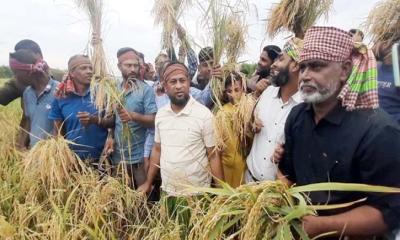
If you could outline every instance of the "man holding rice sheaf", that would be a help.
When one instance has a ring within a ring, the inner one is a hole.
[[[280,54],[281,50],[278,46],[272,45],[266,45],[263,49],[259,57],[259,62],[258,60],[256,71],[254,76],[247,80],[247,86],[250,91],[254,93],[257,98],[261,95],[264,90],[270,85],[270,75],[271,67],[274,62]]]
[[[284,143],[284,127],[286,119],[292,108],[302,101],[298,92],[299,57],[302,46],[302,40],[294,37],[285,44],[281,53],[278,53],[277,57],[271,68],[271,80],[272,85],[265,90],[260,97],[254,111],[255,124],[257,128],[250,153],[247,157],[247,165],[248,169],[246,170],[245,179],[247,183],[268,180],[274,180],[276,177],[277,166],[273,158],[273,154],[276,147]]]
[[[400,145],[400,126],[378,107],[376,68],[376,62],[371,50],[365,47],[355,49],[353,40],[348,32],[332,27],[311,27],[305,34],[304,45],[300,58],[299,90],[304,102],[293,108],[287,119],[285,129],[285,153],[279,164],[280,178],[289,184],[303,185],[324,182],[335,182],[356,183],[400,187],[400,156],[398,152]],[[334,204],[347,203],[363,199],[363,201],[344,209],[325,212],[319,212],[319,216],[307,216],[302,219],[305,231],[312,237],[329,232],[335,232],[332,240],[346,236],[367,239],[374,236],[380,236],[398,227],[400,220],[400,194],[388,195],[348,192],[316,192],[309,195],[312,204]]]
[[[55,94],[56,98],[52,104],[52,108],[49,114],[49,119],[53,120],[56,134],[60,134],[64,135],[66,139],[76,143],[69,146],[82,160],[88,160],[96,165],[102,153],[107,136],[107,127],[113,127],[113,119],[105,119],[102,113],[100,115],[91,100],[90,87],[93,74],[93,69],[92,64],[88,56],[82,55],[73,55],[68,62],[68,71],[63,82],[59,84],[58,88]]]
[[[139,57],[134,49],[128,47],[122,48],[117,52],[118,63],[118,67],[122,74],[123,80],[120,86],[122,97],[122,106],[116,106],[117,110],[114,133],[115,149],[112,154],[112,162],[114,166],[122,165],[127,172],[130,178],[130,187],[137,187],[141,185],[145,182],[146,178],[144,163],[144,151],[146,136],[146,130],[150,128],[154,127],[154,121],[157,110],[154,91],[150,86],[140,79],[140,68]]]

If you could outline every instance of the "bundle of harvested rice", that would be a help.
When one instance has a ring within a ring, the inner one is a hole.
[[[293,32],[297,38],[303,39],[305,33],[308,28],[315,24],[316,20],[322,15],[328,16],[328,13],[334,0],[298,0],[294,1],[290,0],[281,0],[279,4],[275,4],[277,5],[271,9],[270,9],[267,20],[267,33],[271,39],[281,32],[286,31]]]
[[[235,147],[239,152],[246,153],[242,150],[247,150],[247,140],[252,134],[252,128],[250,123],[252,118],[253,110],[255,106],[256,100],[252,95],[246,95],[246,77],[242,74],[234,70],[228,70],[232,65],[225,66],[224,67],[224,75],[223,82],[225,82],[227,78],[231,79],[232,84],[240,81],[240,85],[242,89],[242,92],[237,92],[233,91],[231,94],[234,100],[231,109],[231,105],[218,107],[219,105],[215,106],[214,111],[215,113],[214,126],[216,138],[216,146],[219,151],[223,150],[228,142],[233,143],[231,142],[237,143]],[[220,99],[221,103],[227,100],[224,92],[226,91],[225,85],[221,86],[222,90],[222,95]]]
[[[228,2],[223,2],[214,0],[210,0],[207,9],[204,19],[205,26],[208,30],[211,37],[213,49],[213,61],[214,67],[220,64],[223,59],[226,58],[228,62],[224,65],[224,69],[231,72],[237,68],[237,61],[240,55],[245,49],[245,43],[247,31],[247,26],[245,16],[246,10],[247,12],[245,1],[240,1],[236,2],[235,6],[231,6]],[[225,75],[220,79],[216,79],[212,77],[210,85],[214,102],[217,108],[222,107],[221,99],[223,95]]]
[[[369,14],[367,19],[364,24],[367,31],[372,37],[372,41],[376,43],[379,41],[387,42],[390,47],[394,42],[395,42],[400,40],[400,0],[383,0],[378,3],[375,6]]]
[[[67,140],[60,136],[39,141],[27,154],[23,161],[23,179],[28,185],[36,184],[38,180],[41,187],[51,192],[52,191],[59,188],[72,181],[77,180],[75,175],[72,173],[78,173],[83,174],[89,171],[83,162],[81,162],[76,154],[70,149],[69,145],[74,143]]]
[[[247,32],[248,28],[246,23],[245,14],[244,12],[236,12],[228,17],[227,26],[226,47],[227,64],[237,64],[238,59],[243,52],[245,51],[246,45]]]
[[[253,111],[257,101],[253,95],[249,94],[245,94],[243,93],[236,105],[236,110],[233,116],[234,121],[233,122],[233,129],[235,129],[238,135],[240,146],[237,147],[246,148],[250,143],[247,142],[248,137],[252,135],[253,130],[251,124],[250,124],[253,117]],[[247,86],[243,82],[243,86]]]
[[[94,70],[94,72],[90,87],[92,100],[99,111],[99,115],[105,111],[110,111],[114,103],[119,101],[112,95],[109,92],[115,89],[116,81],[112,78],[109,66],[106,60],[106,57],[101,38],[102,28],[103,4],[103,0],[75,0],[77,5],[86,12],[90,20],[92,36],[91,47],[89,51]]]
[[[192,224],[192,228],[189,235],[189,239],[234,239],[236,238],[249,240],[264,239],[279,239],[286,240],[295,239],[295,234],[304,240],[310,239],[304,231],[301,225],[301,218],[307,215],[315,215],[317,211],[329,210],[333,209],[349,207],[364,200],[343,204],[333,205],[311,205],[305,193],[315,191],[348,191],[369,192],[392,193],[399,193],[400,189],[387,187],[373,186],[358,184],[334,183],[321,183],[289,188],[283,183],[279,181],[267,181],[256,184],[243,185],[235,189],[226,184],[222,183],[223,189],[201,188],[193,188],[193,191],[208,193],[216,196],[213,198],[204,197],[210,201],[206,210],[202,209],[199,213],[192,213],[200,216]]]
[[[173,46],[173,39],[177,32],[179,27],[178,21],[183,14],[184,10],[192,4],[192,0],[155,0],[152,12],[155,17],[155,25],[162,25],[163,29],[161,41],[162,41],[162,48],[167,49],[171,49]],[[182,46],[186,45],[186,39],[180,39]]]
[[[110,177],[102,180],[93,186],[87,186],[91,189],[84,197],[82,204],[84,210],[81,221],[84,225],[84,229],[93,237],[98,237],[101,233],[107,239],[117,238],[118,239],[126,239],[129,235],[127,230],[129,226],[140,225],[147,218],[149,209],[146,206],[146,200],[145,195],[136,192],[126,185]],[[93,232],[97,234],[93,236]]]

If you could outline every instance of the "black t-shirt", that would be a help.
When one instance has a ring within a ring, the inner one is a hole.
[[[314,119],[314,111],[310,104],[303,103],[293,108],[287,119],[285,127],[285,154],[279,165],[280,170],[290,180],[298,185],[303,185],[322,182],[339,182],[391,186],[400,187],[400,127],[390,116],[380,109],[370,110],[359,110],[348,112],[339,105],[316,125]],[[315,204],[333,204],[350,202],[368,197],[366,204],[376,207],[382,212],[386,223],[391,229],[397,228],[400,222],[400,194],[389,195],[348,192],[318,192],[310,194],[311,201]]]

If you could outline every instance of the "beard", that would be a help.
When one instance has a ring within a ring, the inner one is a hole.
[[[311,103],[315,104],[316,103],[320,103],[324,102],[334,95],[339,89],[340,87],[340,82],[337,81],[329,84],[328,87],[324,88],[319,87],[317,84],[311,82],[307,83],[301,82],[299,88],[300,94],[305,103]],[[302,88],[306,86],[308,87],[312,87],[316,89],[316,91],[310,94],[303,91]]]
[[[267,77],[270,75],[270,69],[264,68],[263,69],[257,70],[257,75],[259,75],[259,80]]]
[[[278,71],[280,72],[276,75],[271,75],[271,84],[276,87],[281,87],[285,85],[289,82],[289,74],[288,69],[284,69],[286,70]]]
[[[123,75],[124,79],[128,80],[132,80],[139,79],[139,74],[135,73],[131,73]]]
[[[181,107],[186,105],[189,100],[190,96],[189,95],[185,95],[181,98],[177,98],[177,97],[170,95],[169,94],[169,98],[172,104],[179,106],[181,106]]]

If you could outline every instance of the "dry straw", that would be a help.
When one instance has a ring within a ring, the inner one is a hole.
[[[315,24],[319,17],[323,15],[327,18],[329,10],[330,10],[332,5],[334,0],[282,0],[271,9],[270,10],[267,19],[267,33],[270,38],[274,37],[279,33],[283,31],[288,31],[294,33],[297,38],[303,39],[305,33],[308,28]]]
[[[226,63],[224,67],[225,70],[230,71],[237,69],[237,62],[240,55],[244,52],[247,34],[247,25],[245,16],[248,9],[246,1],[237,1],[234,6],[230,5],[229,2],[224,1],[210,0],[208,5],[205,9],[204,14],[204,24],[212,41],[213,53],[213,66],[209,67],[214,67],[221,64],[222,60],[226,59]],[[221,79],[211,78],[210,85],[214,102],[216,106],[215,107],[219,109],[223,105],[221,101],[224,89],[224,77]]]
[[[389,46],[390,46],[396,41],[400,40],[400,0],[383,0],[376,4],[369,14],[367,19],[364,24],[367,31],[372,37],[372,41],[376,43],[379,41],[388,42]]]
[[[155,25],[162,25],[163,30],[162,35],[161,42],[162,48],[169,49],[173,48],[173,39],[178,28],[178,22],[187,7],[191,6],[192,2],[191,0],[155,0],[152,12],[155,18]],[[186,46],[188,40],[184,39],[181,39],[181,45]]]
[[[23,160],[23,169],[24,181],[29,184],[40,182],[38,186],[51,192],[63,186],[67,183],[76,180],[74,173],[80,173],[82,174],[87,172],[86,166],[70,148],[69,145],[74,143],[67,140],[60,136],[39,141],[28,153]]]
[[[115,84],[116,85],[115,79],[113,79],[106,59],[106,55],[103,46],[101,37],[102,29],[102,20],[104,8],[103,4],[103,0],[75,0],[76,4],[88,15],[91,27],[92,39],[89,51],[94,70],[94,74],[92,79],[90,88],[92,100],[99,111],[99,114],[105,111],[110,111],[115,103],[118,103],[118,98],[114,95],[110,93],[116,90]]]

